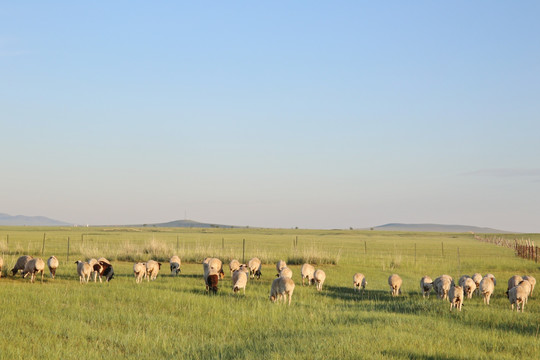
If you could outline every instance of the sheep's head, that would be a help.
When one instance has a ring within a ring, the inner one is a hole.
[[[270,295],[269,299],[271,300],[269,301],[275,302],[276,301],[276,297],[274,295]]]

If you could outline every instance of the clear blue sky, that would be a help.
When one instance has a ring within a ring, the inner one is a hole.
[[[112,224],[160,222],[186,218],[213,223],[273,227],[329,228],[368,227],[391,222],[464,224],[527,232],[540,232],[540,5],[537,1],[419,2],[301,1],[273,2],[24,1],[0,4],[0,213],[41,215],[79,224]]]

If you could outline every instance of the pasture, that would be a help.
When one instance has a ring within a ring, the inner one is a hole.
[[[189,359],[364,359],[487,359],[537,358],[540,353],[540,286],[521,313],[512,312],[505,294],[507,278],[515,274],[528,274],[540,279],[540,265],[517,257],[512,250],[475,240],[471,234],[378,232],[371,231],[267,229],[66,228],[2,227],[0,231],[0,251],[5,263],[0,285],[0,317],[1,321],[0,358],[57,359],[103,358],[148,359],[172,358]],[[462,312],[450,311],[449,302],[437,299],[433,291],[429,299],[422,299],[419,283],[421,277],[449,274],[457,281],[462,274],[493,273],[498,281],[489,307],[477,296],[465,301]],[[17,258],[24,254],[46,258],[55,254],[60,261],[56,280],[49,279],[47,269],[44,284],[6,275]],[[255,255],[263,261],[261,280],[249,280],[245,295],[232,293],[228,263],[233,257],[241,261],[244,255],[246,262]],[[290,265],[296,285],[291,306],[272,304],[268,298],[271,283],[276,274],[275,261],[285,259]],[[79,284],[75,261],[105,256],[114,264],[115,278],[109,283]],[[216,296],[207,295],[202,277],[202,261],[207,255],[223,259],[226,276]],[[136,284],[132,272],[133,262],[154,258],[164,263],[156,281]],[[315,286],[301,287],[300,266],[305,260],[326,272],[327,278],[322,291],[317,293]],[[394,272],[403,278],[403,295],[394,299],[390,295],[387,279]],[[368,282],[365,293],[353,292],[352,277],[355,272],[364,272]],[[167,259],[176,253],[183,259],[179,277],[170,276]],[[515,235],[539,241],[540,235]]]

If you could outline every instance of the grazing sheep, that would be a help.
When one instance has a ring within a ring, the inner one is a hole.
[[[209,274],[206,280],[206,285],[207,289],[208,289],[215,294],[217,293],[218,289],[219,275],[217,274]]]
[[[80,261],[79,260],[75,262],[76,265],[77,263],[77,272],[79,276],[81,285],[82,284],[84,280],[87,284],[89,280],[92,272],[92,268],[89,263]]]
[[[59,261],[58,260],[55,256],[51,256],[47,261],[47,265],[48,267],[50,272],[50,276],[54,279],[55,277],[56,271],[59,265]]]
[[[293,273],[291,269],[287,267],[283,267],[280,272],[278,277],[284,277],[291,278],[292,280]]]
[[[466,299],[471,299],[474,292],[477,289],[475,281],[471,278],[467,278],[463,287],[464,295],[468,298]]]
[[[428,276],[423,276],[420,281],[420,285],[423,297],[424,298],[427,296],[429,299],[430,292],[433,287],[433,280]]]
[[[100,273],[99,271],[100,282],[102,282],[102,277],[105,277],[105,281],[108,282],[114,278],[114,270],[111,263],[107,260],[103,258],[98,259],[100,267]]]
[[[3,259],[4,258],[0,257],[0,279],[2,275],[2,270],[4,263]]]
[[[280,273],[283,268],[287,267],[286,262],[282,260],[279,260],[276,264],[276,268],[278,275],[277,275],[278,277]]]
[[[41,283],[43,283],[43,277],[44,273],[45,263],[41,258],[34,258],[29,260],[26,264],[22,274],[23,278],[25,278],[30,272],[31,276],[31,283],[33,283],[35,279],[35,274],[37,273],[41,273]]]
[[[232,278],[233,286],[233,292],[235,293],[239,291],[241,289],[243,289],[244,295],[248,279],[248,274],[242,269],[238,269],[233,272]]]
[[[448,293],[451,287],[454,286],[453,278],[451,276],[447,275],[441,275],[440,277],[436,278],[433,282],[434,288],[440,299],[448,299]]]
[[[287,300],[288,295],[288,304],[290,307],[292,296],[294,291],[295,285],[293,280],[289,278],[281,277],[277,277],[279,278],[274,279],[271,286],[270,295],[270,300],[275,303],[277,299],[280,303],[282,302],[278,300],[283,300],[284,304]]]
[[[474,274],[473,274],[472,278],[475,283],[476,287],[476,291],[478,295],[480,295],[479,286],[482,279],[483,278],[481,274],[480,273],[476,273]]]
[[[364,274],[360,273],[355,273],[353,276],[353,287],[355,291],[360,291],[360,288],[362,288],[362,292],[364,292],[365,288],[365,287],[367,284],[366,278],[365,278]]]
[[[224,272],[222,268],[222,263],[220,259],[207,257],[203,261],[204,278],[205,284],[208,284],[208,276],[211,275],[216,274],[218,275],[218,279],[220,278],[224,278]],[[207,289],[208,291],[208,287],[207,285]]]
[[[314,283],[314,276],[315,268],[311,265],[306,263],[302,265],[301,270],[302,282],[302,286],[304,286],[304,280],[307,279],[308,281],[308,286]]]
[[[99,273],[101,270],[101,266],[98,261],[97,259],[93,258],[91,260],[90,258],[87,262],[91,267],[92,269],[91,274],[93,278],[94,282],[97,282],[97,278]],[[101,283],[101,279],[100,277],[100,281]]]
[[[508,280],[508,284],[506,293],[508,296],[508,291],[519,284],[523,279],[522,277],[518,275],[514,275]]]
[[[396,274],[392,274],[388,279],[388,283],[391,289],[391,295],[393,296],[397,296],[401,294],[401,290],[402,280],[400,276]]]
[[[319,269],[315,271],[314,275],[314,279],[317,286],[317,290],[320,291],[322,291],[322,289],[324,282],[326,278],[326,275],[324,271],[320,269]]]
[[[32,259],[32,256],[27,255],[23,255],[17,259],[16,263],[11,271],[12,272],[12,276],[15,276],[18,272],[20,270],[24,270],[25,266],[28,261]]]
[[[180,259],[176,254],[169,259],[171,275],[173,275],[177,276],[180,271],[181,273],[180,265],[181,267],[181,261]]]
[[[462,307],[464,295],[462,286],[457,285],[459,286],[452,286],[450,290],[448,295],[450,302],[450,310],[451,312],[454,307],[457,308],[460,312]]]
[[[240,266],[240,262],[238,260],[234,259],[230,261],[229,266],[230,271],[231,275],[235,272],[233,271],[239,270]]]
[[[467,275],[462,275],[464,276],[461,276],[458,282],[458,285],[462,287],[464,286],[465,282],[468,278],[472,278]]]
[[[531,285],[531,292],[530,296],[532,296],[536,282],[536,279],[532,276],[528,275],[524,275],[522,279],[524,280],[528,280]]]
[[[140,263],[135,263],[133,269],[136,280],[136,283],[140,283],[146,275],[146,263],[142,263],[138,262]]]
[[[260,260],[256,257],[253,258],[248,261],[248,267],[250,270],[250,275],[252,279],[254,279],[256,275],[259,280],[262,274],[261,271],[261,267],[262,265]]]
[[[155,280],[158,274],[162,264],[153,260],[150,260],[146,262],[146,271],[147,281],[154,280]]]
[[[484,304],[490,305],[489,304],[490,298],[494,290],[494,282],[492,278],[487,276],[482,279],[482,280],[479,287],[480,288],[480,292],[482,295],[484,299]]]
[[[496,280],[493,274],[489,273],[484,277],[488,277],[492,279],[494,286],[496,286]]]
[[[521,305],[521,312],[524,312],[524,307],[527,301],[529,289],[523,283],[516,286],[512,288],[513,289],[508,290],[508,296],[511,306],[512,312],[514,308],[514,304],[516,304],[516,309],[518,313]],[[524,282],[528,282],[526,279]]]

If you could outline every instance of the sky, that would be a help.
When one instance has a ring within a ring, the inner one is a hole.
[[[45,216],[73,223],[102,225],[153,223],[184,219],[230,225],[288,228],[366,228],[393,222],[474,225],[519,232],[540,232],[540,4],[536,1],[377,2],[343,1],[248,2],[104,1],[1,2],[0,8],[0,213]]]

